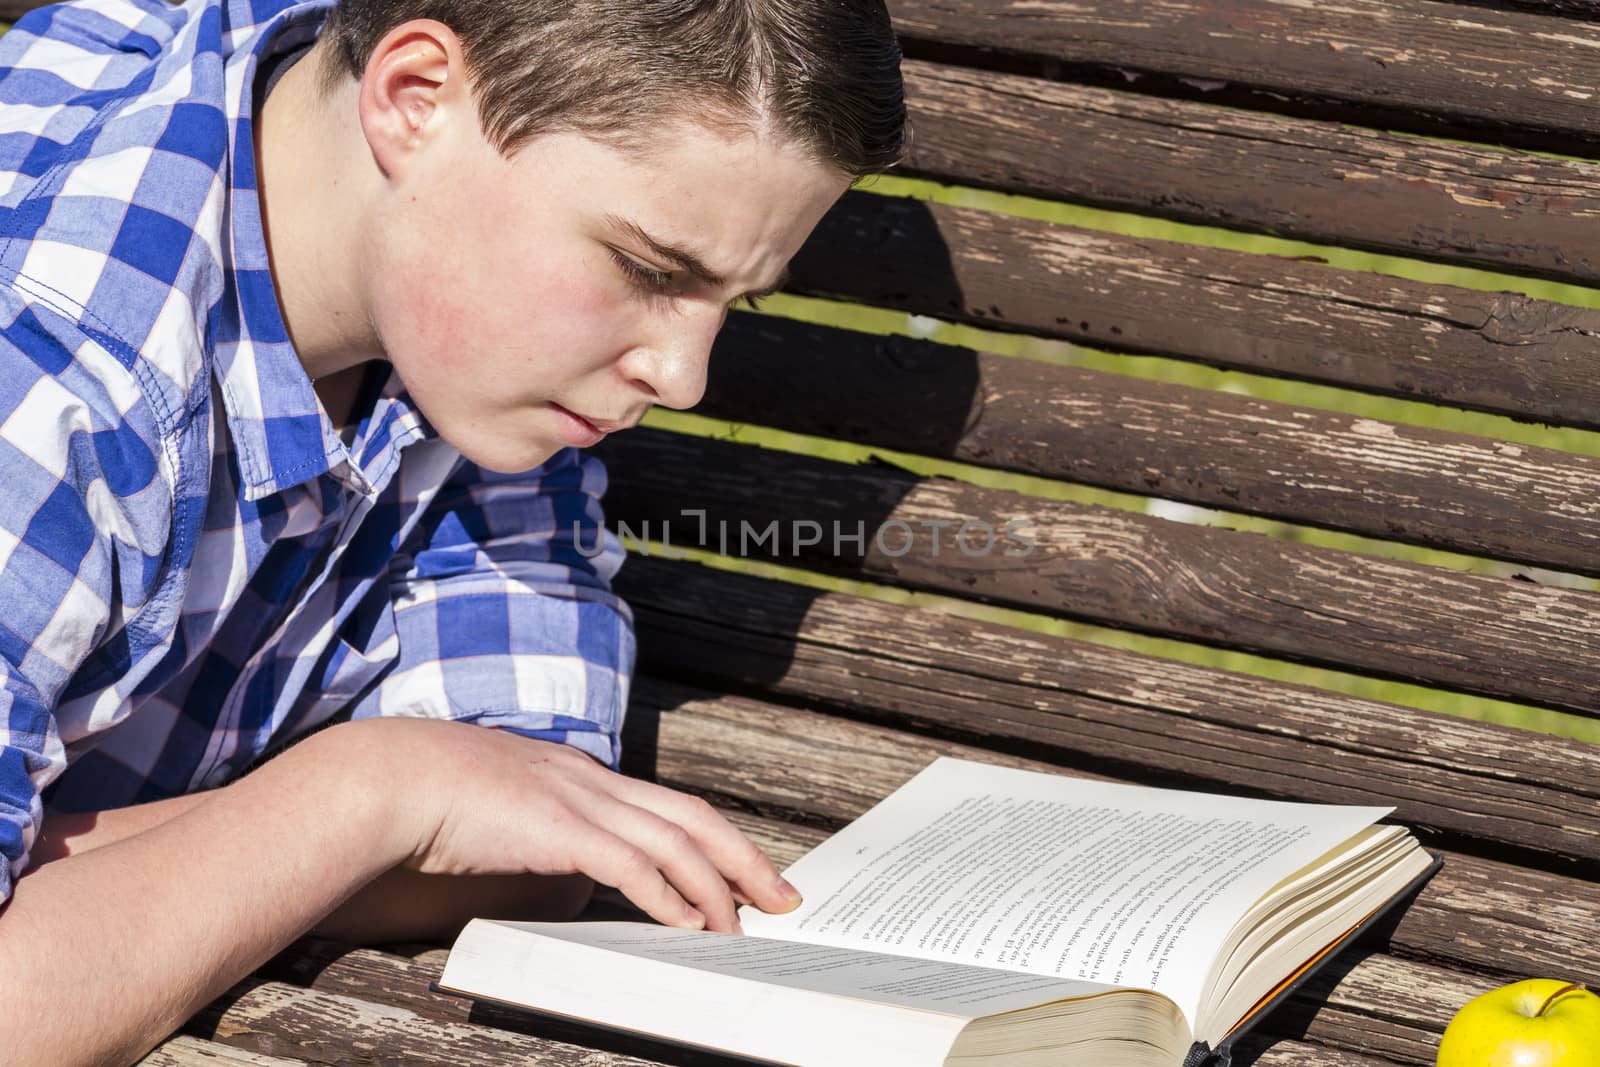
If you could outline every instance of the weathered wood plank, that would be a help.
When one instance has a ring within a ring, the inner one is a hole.
[[[603,444],[614,488],[607,501],[611,520],[639,532],[643,522],[671,520],[666,532],[672,543],[811,566],[841,575],[1051,612],[1060,615],[1591,714],[1599,712],[1600,595],[1361,556],[1133,514],[909,475],[883,465],[853,466],[657,431],[635,430]],[[683,517],[687,508],[704,512],[700,522]]]
[[[1342,960],[1310,979],[1285,1008],[1265,1021],[1268,1032],[1303,1036],[1317,1042],[1357,1049],[1396,1062],[1434,1067],[1440,1035],[1456,1011],[1470,999],[1499,985],[1499,981],[1379,955],[1368,955],[1353,962]]]
[[[857,193],[848,195],[828,214],[792,264],[794,290],[812,295],[860,301],[938,318],[1078,342],[1110,350],[1166,356],[1573,426],[1600,430],[1600,381],[1591,371],[1595,336],[1600,338],[1600,311],[1559,305],[1513,293],[1491,293],[1422,283],[1287,259],[1108,234],[914,200]]]
[[[1511,10],[1523,10],[1538,14],[1554,15],[1560,17],[1594,18],[1600,15],[1600,0],[1451,0],[1451,2]]]
[[[304,1067],[307,1061],[258,1054],[184,1034],[179,1034],[171,1038],[138,1061],[139,1067]]]
[[[1529,733],[1177,662],[843,594],[820,594],[791,584],[637,557],[624,568],[616,586],[633,607],[640,631],[641,670],[725,690],[760,693],[810,706],[825,705],[903,729],[921,729],[1026,751],[1080,768],[1131,768],[1137,773],[1292,799],[1396,806],[1400,822],[1454,838],[1546,853],[1543,863],[1573,862],[1600,875],[1600,747],[1551,737],[1531,746]]]
[[[571,1062],[610,1067],[660,1061],[690,1067],[735,1063],[725,1056],[681,1049],[641,1037],[629,1038],[588,1027],[429,991],[427,984],[439,978],[448,955],[444,946],[400,954],[373,948],[359,948],[309,937],[296,942],[262,968],[258,975],[274,982],[414,1015],[418,1019],[452,1029],[466,1026],[517,1035],[541,1044],[541,1059],[521,1062],[541,1063]],[[639,918],[639,912],[608,914],[603,918]],[[587,1057],[568,1061],[557,1057],[569,1055]],[[491,1061],[459,1060],[463,1064]]]
[[[1600,17],[1600,0],[1450,0],[1463,5],[1505,10],[1522,10],[1534,13],[1567,17]]]
[[[905,169],[944,180],[1336,245],[1449,261],[1591,285],[1600,277],[1600,262],[1583,228],[1600,228],[1600,164],[1424,139],[1358,127],[909,60],[904,68],[913,129]]]
[[[1317,1067],[1386,1067],[1394,1061],[1374,1057],[1285,1038],[1259,1037],[1253,1035],[1242,1040],[1235,1046],[1232,1061],[1233,1067],[1303,1067],[1308,1064]]]
[[[631,713],[629,772],[706,796],[739,813],[732,817],[784,864],[866,810],[938,756],[947,755],[1083,777],[1130,780],[1126,767],[1116,777],[1038,759],[1033,749],[1015,751],[908,732],[745,697],[716,695],[707,690],[641,678]],[[1399,923],[1370,942],[1418,962],[1452,971],[1478,971],[1498,982],[1532,974],[1571,975],[1576,980],[1600,979],[1600,949],[1591,933],[1600,926],[1600,886],[1594,881],[1542,872],[1450,851],[1445,864],[1401,916]],[[1131,780],[1151,785],[1150,776],[1133,773]]]
[[[889,8],[909,54],[918,54],[920,41],[1060,63],[1160,74],[1351,105],[1355,121],[1363,110],[1431,117],[1443,125],[1500,131],[1510,128],[1534,129],[1577,142],[1597,141],[1597,100],[1600,96],[1600,28],[1581,21],[1517,12],[1470,9],[1424,0],[1344,0],[1337,4],[1309,4],[1296,0],[1143,0],[1134,7],[1118,0],[892,0]]]
[[[893,337],[881,337],[761,316],[737,315],[719,337],[702,414],[1087,484],[1593,575],[1600,574],[1600,459],[1198,389]],[[884,417],[914,411],[916,418]]]
[[[253,1053],[297,1057],[308,1063],[334,1065],[406,1064],[410,1067],[460,1067],[467,1064],[518,1064],[539,1067],[645,1067],[651,1060],[542,1039],[497,1027],[425,1017],[408,1008],[254,979],[245,981],[190,1022],[185,1030],[211,1040]]]

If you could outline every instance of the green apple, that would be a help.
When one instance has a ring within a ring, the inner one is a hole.
[[[1480,995],[1463,1006],[1446,1028],[1438,1052],[1437,1067],[1600,1067],[1600,997],[1579,984],[1547,979],[1534,979],[1515,983]]]

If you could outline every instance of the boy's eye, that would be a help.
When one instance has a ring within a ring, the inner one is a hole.
[[[674,287],[672,274],[647,268],[621,252],[611,248],[610,253],[635,286],[649,293],[656,294],[670,293]]]

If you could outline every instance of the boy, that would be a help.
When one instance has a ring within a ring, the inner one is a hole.
[[[653,403],[689,408],[702,394],[708,349],[732,302],[779,285],[783,265],[850,181],[894,162],[903,124],[897,52],[881,0],[243,0],[86,0],[32,13],[0,41],[0,472],[0,968],[0,1063],[131,1061],[237,979],[309,928],[354,940],[443,935],[471,914],[572,914],[593,880],[616,886],[662,923],[733,931],[736,902],[785,911],[799,899],[756,848],[701,801],[612,772],[632,661],[630,618],[609,587],[621,546],[585,558],[599,532],[603,470],[575,450],[636,422]]]

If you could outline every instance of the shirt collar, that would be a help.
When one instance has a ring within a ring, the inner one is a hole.
[[[225,72],[229,149],[225,170],[229,225],[223,241],[224,292],[210,314],[213,360],[246,499],[256,500],[328,472],[349,459],[345,446],[323,412],[313,386],[289,340],[273,280],[259,201],[254,135],[257,73],[265,61],[315,39],[331,7],[331,0],[316,0],[288,8],[254,29],[254,40],[228,57]],[[229,9],[249,8],[245,0],[234,0]],[[249,18],[241,12],[237,26]]]

